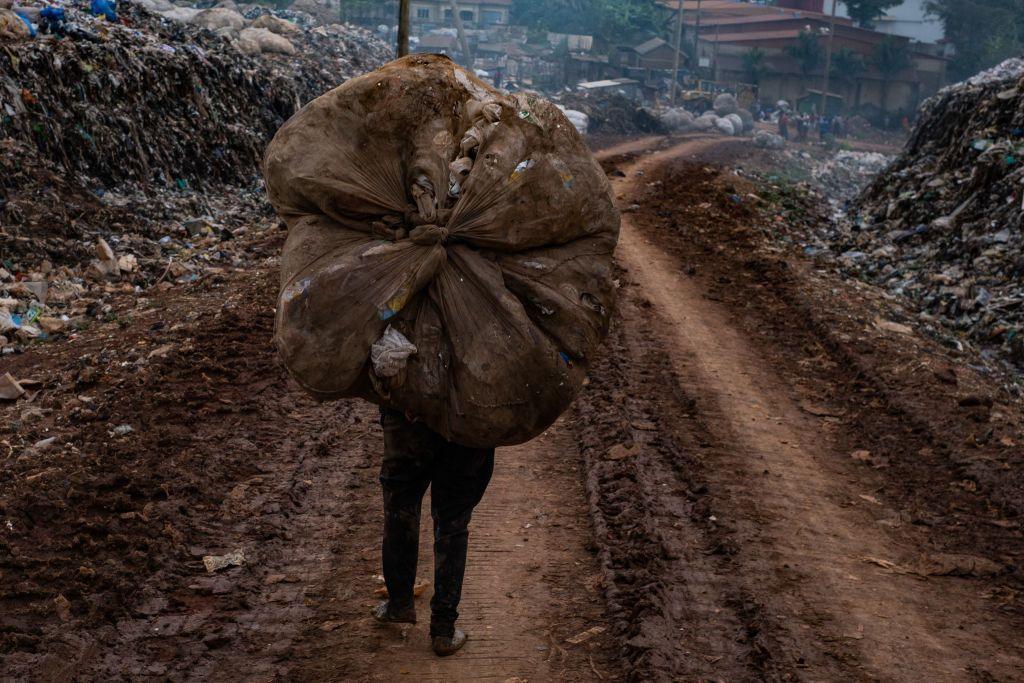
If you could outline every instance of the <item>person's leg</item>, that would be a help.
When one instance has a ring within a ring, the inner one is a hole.
[[[380,475],[384,507],[384,529],[382,543],[382,566],[389,597],[386,617],[413,613],[413,590],[417,569],[420,519],[423,496],[430,482],[430,476],[440,439],[422,424],[409,422],[400,412],[382,408],[380,418],[384,436],[384,454]]]
[[[457,617],[465,569],[468,543],[468,527],[474,507],[480,502],[492,475],[494,462],[494,449],[476,449],[447,443],[435,462],[431,497],[432,501],[431,510],[434,523],[435,589],[431,604],[432,611],[430,633],[431,637],[452,638]]]

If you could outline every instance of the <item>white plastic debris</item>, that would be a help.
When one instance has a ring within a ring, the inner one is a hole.
[[[947,86],[939,92],[944,92],[957,89],[971,85],[981,85],[993,82],[1019,79],[1024,73],[1024,57],[1016,57],[1008,59],[961,82]]]
[[[242,566],[245,562],[244,552],[239,549],[235,551],[221,556],[209,555],[203,557],[203,562],[207,572],[212,573],[225,568],[233,566]]]
[[[416,353],[418,349],[403,334],[389,325],[380,339],[372,345],[370,354],[375,373],[381,377],[393,377],[399,374],[406,366],[408,357]]]
[[[731,136],[735,134],[733,123],[726,118],[717,118],[714,123],[715,127],[723,134]]]

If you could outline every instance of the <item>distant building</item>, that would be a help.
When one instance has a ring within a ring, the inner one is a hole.
[[[746,67],[744,56],[755,48],[764,53],[764,68],[757,84],[762,100],[814,101],[823,83],[824,61],[806,76],[786,48],[796,45],[802,32],[809,32],[818,37],[823,47],[829,39],[831,18],[816,9],[823,4],[822,0],[780,0],[790,6],[763,6],[729,0],[683,0],[684,49],[696,50],[701,76],[725,83],[751,83],[755,78]],[[909,37],[856,27],[850,19],[837,14],[834,23],[833,54],[845,49],[861,56],[865,69],[853,78],[829,78],[829,106],[843,109],[884,106],[891,111],[911,108],[944,84],[946,60],[939,56],[933,45],[912,43]],[[871,64],[878,45],[886,38],[894,39],[909,51],[913,65],[898,74],[882,74]],[[672,11],[669,27],[673,27],[679,0],[659,0]]]
[[[512,0],[480,0],[476,1],[458,0],[457,5],[460,19],[467,28],[485,28],[501,25],[508,25]],[[430,28],[440,26],[453,26],[451,3],[447,0],[412,0],[410,8],[410,19],[413,26],[421,28]]]
[[[429,34],[420,37],[415,45],[414,51],[418,52],[441,53],[451,56],[458,52],[458,41],[456,37],[448,34]]]
[[[641,43],[626,51],[626,58],[629,66],[652,70],[663,69],[671,69],[674,64],[676,49],[662,38],[655,37]],[[685,66],[685,57],[681,56],[680,64]]]
[[[567,34],[547,32],[547,41],[552,47],[561,46],[565,46],[568,50],[576,52],[585,52],[590,51],[593,47],[594,41],[593,36],[585,35]]]

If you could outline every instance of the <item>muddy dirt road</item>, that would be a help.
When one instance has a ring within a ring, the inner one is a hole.
[[[379,584],[379,430],[372,407],[358,402],[316,404],[302,395],[276,365],[270,344],[279,234],[259,245],[268,266],[160,294],[70,342],[43,345],[0,366],[0,370],[42,382],[35,401],[0,407],[9,426],[0,439],[0,672],[16,680],[109,679],[548,681],[641,680],[1022,680],[1021,408],[966,359],[884,324],[900,312],[866,287],[837,281],[779,245],[769,223],[772,207],[728,168],[746,150],[710,137],[673,143],[650,138],[619,145],[601,154],[625,213],[619,253],[621,302],[608,347],[575,407],[537,441],[500,451],[494,480],[474,519],[461,623],[472,639],[460,654],[440,661],[429,654],[425,632],[429,585],[418,602],[422,622],[414,627],[377,627],[368,616]],[[238,550],[244,565],[207,574],[201,558]],[[424,523],[420,577],[431,579],[429,531]]]

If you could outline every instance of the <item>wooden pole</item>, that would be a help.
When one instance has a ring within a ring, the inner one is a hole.
[[[828,39],[826,47],[826,59],[823,80],[821,102],[821,116],[825,116],[827,111],[827,101],[830,73],[831,60],[835,30],[836,0],[832,0]]]
[[[694,34],[694,43],[693,56],[695,61],[692,66],[699,79],[700,75],[699,39],[701,24],[701,4],[702,0],[697,0],[697,12],[695,29]]]
[[[670,106],[674,107],[676,103],[677,92],[678,88],[678,77],[680,57],[682,42],[682,32],[683,20],[684,0],[678,0],[678,7],[676,20],[675,41],[675,50],[673,68],[673,78],[670,101]]]
[[[403,57],[409,54],[409,33],[410,11],[410,0],[400,0],[399,7],[399,18],[397,44],[397,57]]]
[[[450,5],[452,13],[453,24],[456,29],[457,35],[460,45],[460,49],[463,55],[463,59],[464,65],[472,71],[473,69],[473,60],[470,54],[468,40],[459,13],[458,5],[456,0],[450,0]]]

